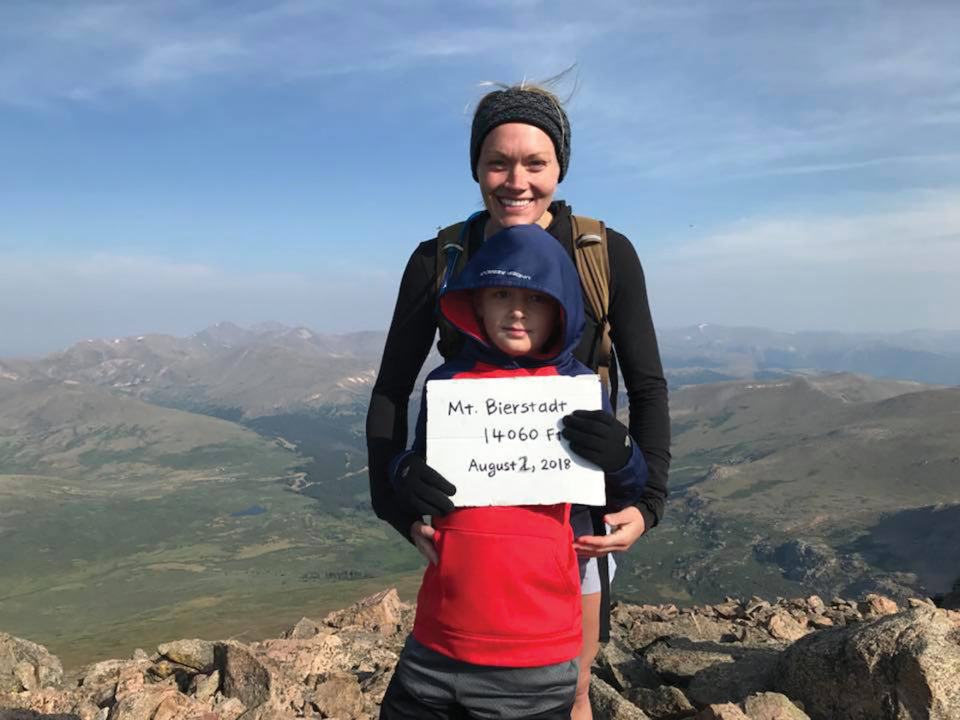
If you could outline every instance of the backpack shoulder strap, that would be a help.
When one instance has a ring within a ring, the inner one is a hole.
[[[468,242],[461,243],[460,236],[465,222],[459,222],[442,228],[438,228],[436,242],[437,242],[436,263],[435,292],[439,293],[446,268],[450,250],[455,248],[461,253],[453,274],[460,270],[466,262],[466,256],[468,252]]]
[[[595,367],[605,386],[609,388],[612,347],[609,318],[609,298],[610,270],[606,229],[603,222],[589,217],[571,215],[572,233],[574,257],[584,294],[598,322],[601,334],[594,343],[591,353],[591,366]]]
[[[462,236],[467,221],[458,223],[442,228],[438,227],[434,292],[437,302],[445,278],[448,274],[448,263],[453,253],[457,253],[454,267],[450,268],[449,277],[453,277],[461,271],[465,265],[469,254],[469,245],[468,238]],[[438,350],[445,359],[454,353],[458,347],[460,342],[459,334],[442,315],[438,309],[435,313],[439,332]]]
[[[584,294],[598,322],[598,332],[591,349],[591,367],[595,367],[606,390],[610,392],[613,412],[616,416],[617,392],[617,373],[616,360],[610,336],[609,308],[610,270],[606,228],[603,222],[589,217],[571,215],[573,247],[574,257]],[[610,640],[610,586],[608,556],[597,557],[601,589],[599,640],[603,643]],[[592,513],[595,535],[606,535],[606,527],[601,513]]]

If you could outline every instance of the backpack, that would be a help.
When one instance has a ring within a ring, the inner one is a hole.
[[[573,241],[573,255],[584,295],[598,324],[587,365],[599,375],[604,388],[609,394],[613,414],[617,415],[618,375],[615,354],[610,336],[609,309],[610,270],[606,229],[603,222],[592,218],[571,214],[571,237]],[[482,213],[477,211],[465,221],[443,228],[438,228],[437,239],[435,294],[438,298],[447,281],[462,270],[467,261],[469,253],[469,229],[471,221]],[[605,642],[609,641],[611,600],[607,555],[597,558],[601,589],[599,640]],[[440,335],[438,349],[445,359],[458,351],[461,334],[437,311],[437,321]],[[607,534],[602,511],[593,508],[591,515],[595,535]]]
[[[584,295],[600,330],[595,335],[587,365],[599,375],[604,388],[611,393],[611,404],[616,413],[617,379],[616,361],[610,336],[609,309],[609,289],[610,271],[606,230],[603,222],[589,217],[571,215],[571,236],[573,240],[573,254]],[[446,279],[459,273],[467,262],[469,253],[467,237],[472,216],[468,220],[438,229],[437,242],[435,291],[438,298]],[[438,349],[445,358],[453,354],[459,346],[460,338],[454,327],[439,312],[437,319],[440,335]]]

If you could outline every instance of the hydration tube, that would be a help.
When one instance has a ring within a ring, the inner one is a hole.
[[[444,246],[444,250],[447,255],[447,262],[439,289],[437,293],[437,303],[439,306],[439,299],[445,290],[468,239],[468,235],[471,224],[478,216],[482,215],[486,211],[478,211],[471,214],[464,223],[459,232],[457,243],[449,243]]]

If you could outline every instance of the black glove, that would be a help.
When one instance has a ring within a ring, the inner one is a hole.
[[[611,414],[603,410],[588,411],[584,410],[577,410],[563,418],[564,429],[561,435],[569,441],[570,448],[584,459],[598,466],[606,473],[615,472],[623,468],[630,459],[633,451],[629,438],[628,429]]]
[[[456,487],[433,469],[419,455],[411,454],[401,462],[398,468],[394,484],[398,496],[408,504],[413,510],[422,515],[445,515],[453,510],[454,506],[449,497],[456,492]]]

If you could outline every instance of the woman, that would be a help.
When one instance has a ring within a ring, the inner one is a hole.
[[[606,229],[610,264],[610,333],[627,390],[630,433],[648,461],[649,473],[648,487],[638,504],[604,518],[613,531],[606,535],[593,535],[585,528],[575,528],[577,553],[589,559],[583,586],[583,647],[573,720],[592,718],[588,697],[590,669],[599,647],[601,594],[596,558],[628,549],[643,533],[657,524],[663,512],[669,463],[669,420],[666,388],[640,262],[632,245],[622,234]],[[571,132],[568,119],[555,95],[543,89],[525,84],[491,92],[481,100],[474,115],[470,149],[471,171],[479,186],[486,211],[467,225],[464,239],[472,251],[500,229],[519,224],[539,224],[567,248],[573,248],[570,207],[553,197],[569,165]],[[367,418],[367,437],[372,504],[377,515],[391,524],[431,561],[436,557],[432,542],[433,530],[396,497],[388,479],[388,462],[406,447],[408,402],[418,374],[432,346],[436,331],[437,239],[422,242],[413,253],[405,270]],[[597,320],[591,316],[575,356],[589,366],[597,330]]]

